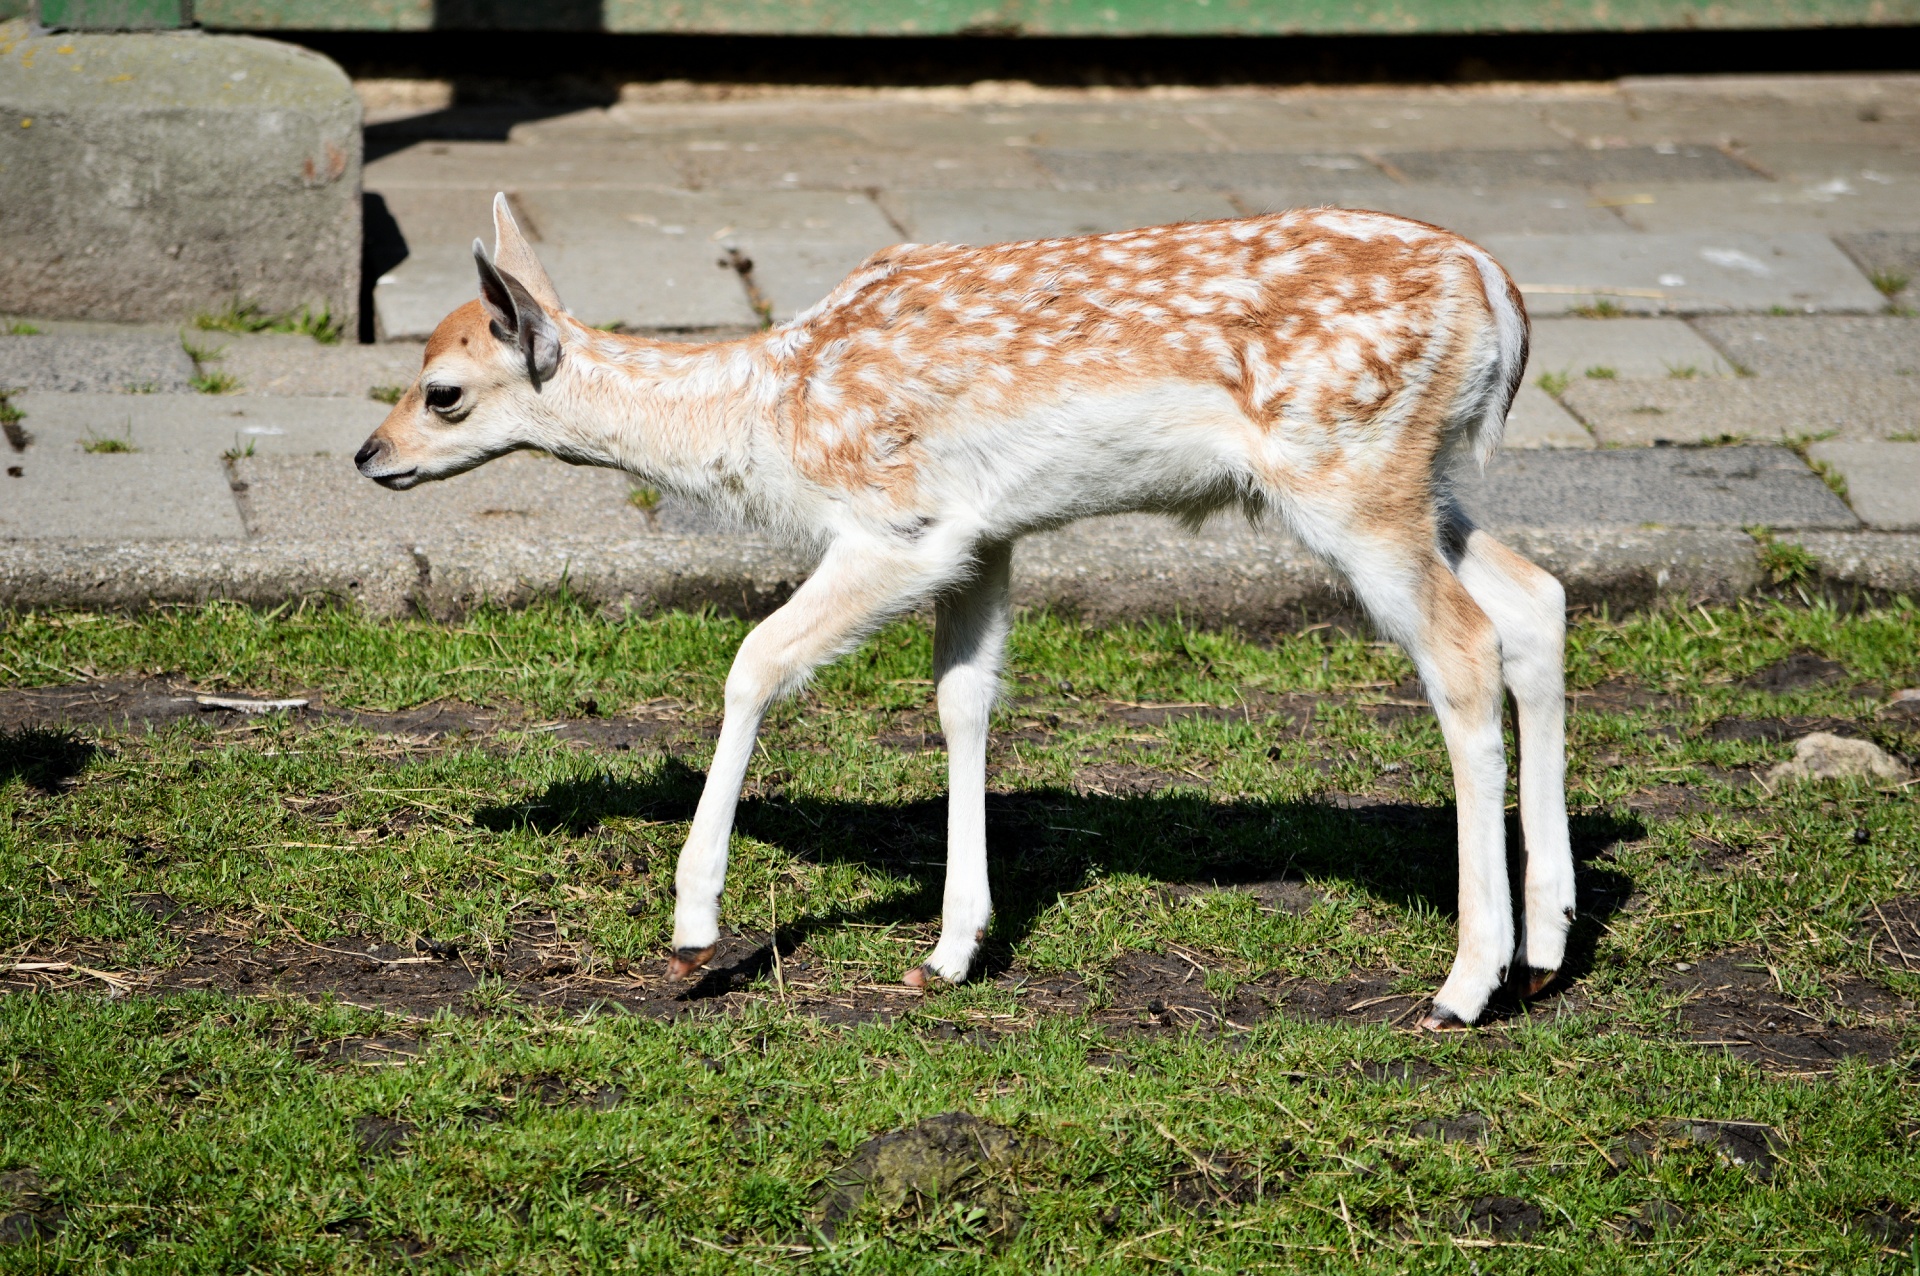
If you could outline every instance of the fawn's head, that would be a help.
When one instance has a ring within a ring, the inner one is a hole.
[[[445,317],[427,342],[420,374],[354,458],[361,473],[389,488],[402,489],[462,473],[515,449],[544,446],[539,425],[547,417],[541,388],[555,376],[563,358],[561,304],[554,287],[514,221],[503,194],[492,204],[497,241],[491,262],[480,239],[473,242],[482,295]]]

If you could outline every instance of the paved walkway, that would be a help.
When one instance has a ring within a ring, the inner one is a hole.
[[[806,555],[634,494],[625,477],[514,457],[445,485],[394,495],[358,478],[346,460],[386,410],[370,396],[411,380],[426,332],[475,292],[468,244],[488,228],[488,199],[506,189],[573,312],[592,322],[697,339],[724,339],[806,308],[871,251],[903,239],[993,242],[1324,203],[1385,209],[1448,225],[1486,244],[1517,278],[1536,320],[1534,353],[1502,457],[1463,494],[1474,513],[1568,577],[1577,598],[1631,604],[1667,590],[1727,598],[1763,584],[1750,527],[1764,525],[1813,547],[1831,584],[1920,592],[1920,287],[1920,77],[1802,77],[1469,90],[1037,92],[990,85],[973,91],[753,93],[728,101],[635,100],[513,126],[502,140],[457,140],[489,119],[448,111],[409,118],[371,103],[370,223],[405,250],[373,288],[380,344],[322,347],[303,337],[37,323],[39,334],[0,336],[0,381],[16,410],[0,484],[0,602],[109,605],[223,594],[268,601],[314,590],[354,595],[381,611],[527,597],[561,581],[610,601],[766,607],[806,572]],[[1342,608],[1332,582],[1280,536],[1222,523],[1186,538],[1153,519],[1109,519],[1036,539],[1021,550],[1022,597],[1108,616],[1168,611],[1267,626]]]

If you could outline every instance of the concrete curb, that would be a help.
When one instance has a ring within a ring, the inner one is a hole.
[[[0,608],[121,610],[226,599],[260,607],[309,598],[345,602],[375,617],[423,613],[452,619],[486,602],[520,607],[563,590],[611,611],[701,607],[758,617],[780,604],[811,570],[811,556],[753,536],[659,536],[613,542],[398,544],[374,541],[328,543],[140,541],[20,541],[0,543]],[[1357,608],[1336,576],[1287,539],[1233,524],[1186,536],[1157,518],[1098,519],[1021,542],[1015,565],[1015,602],[1075,614],[1095,623],[1175,616],[1206,626],[1231,625],[1256,634],[1357,618]],[[1670,597],[1720,604],[1772,590],[1750,537],[1735,531],[1508,529],[1501,539],[1561,577],[1573,605],[1629,613]],[[1783,536],[1816,556],[1815,573],[1801,588],[1837,596],[1920,596],[1920,534],[1847,532]]]

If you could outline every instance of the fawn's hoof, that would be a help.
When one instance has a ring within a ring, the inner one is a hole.
[[[676,949],[670,958],[667,967],[667,975],[670,980],[683,980],[691,976],[712,959],[716,946],[710,945],[702,949]]]
[[[910,969],[902,975],[901,982],[906,986],[917,989],[923,989],[929,986],[932,981],[938,977],[923,964]]]
[[[1420,1026],[1424,1031],[1439,1032],[1464,1031],[1472,1027],[1469,1023],[1453,1012],[1437,1005],[1422,1019]]]
[[[1528,977],[1526,983],[1526,989],[1528,997],[1537,996],[1552,984],[1558,976],[1558,969],[1548,969],[1528,968]]]

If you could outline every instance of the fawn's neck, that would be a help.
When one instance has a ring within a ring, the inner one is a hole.
[[[758,452],[774,407],[773,381],[760,336],[708,344],[662,342],[575,326],[565,346],[572,366],[564,375],[549,428],[559,436],[553,450],[570,460],[622,469],[675,494],[736,509],[750,517],[762,516],[763,488],[772,477]]]

